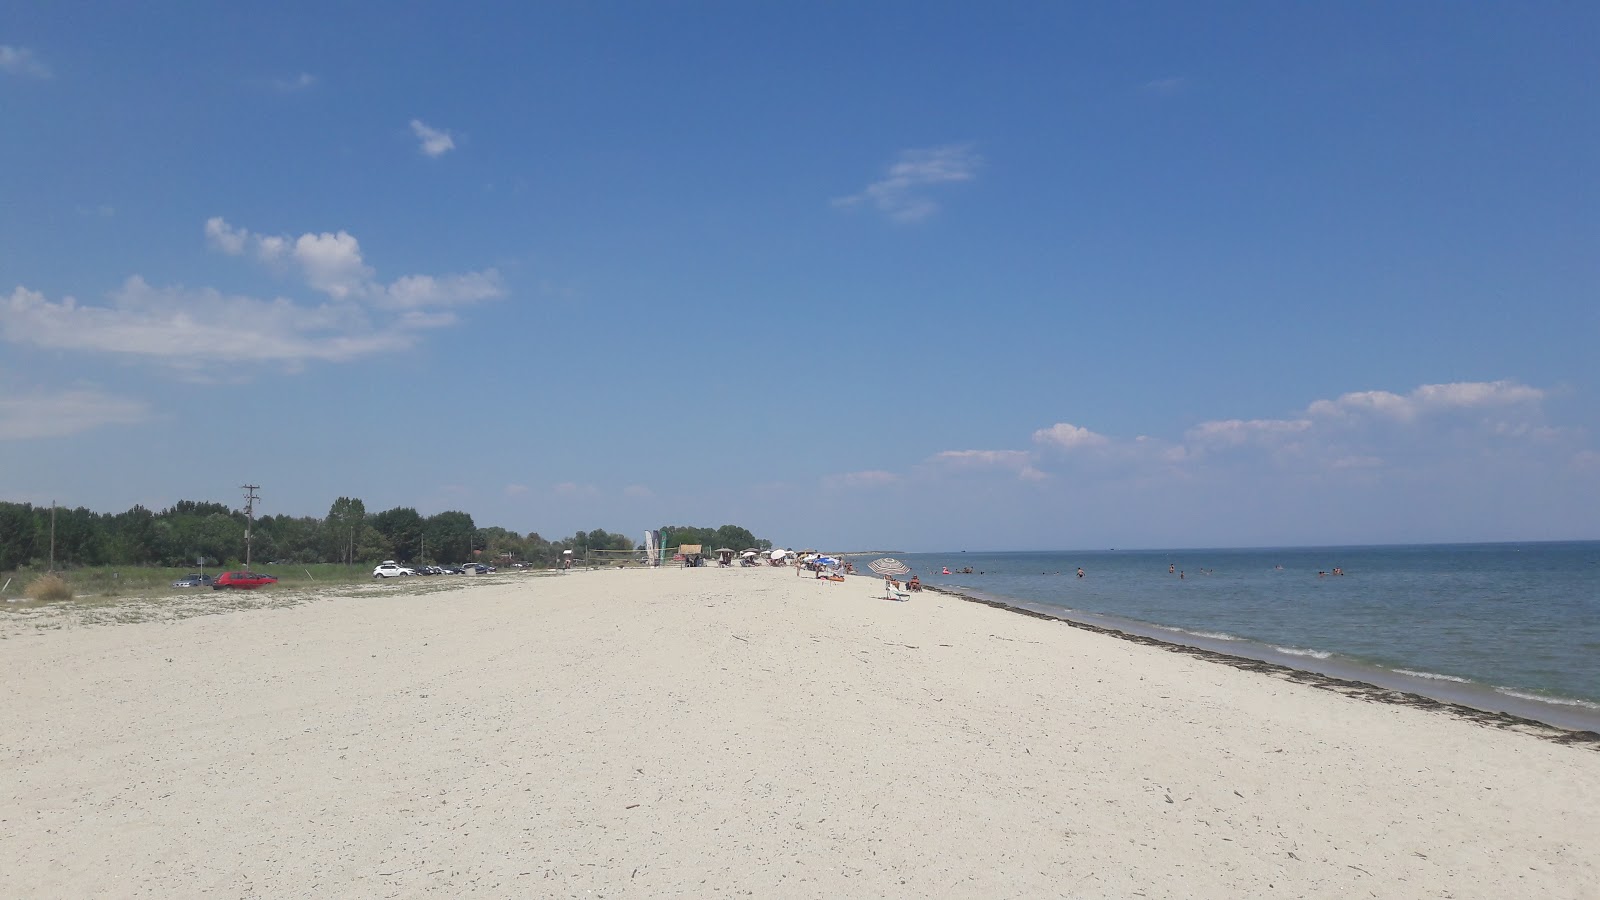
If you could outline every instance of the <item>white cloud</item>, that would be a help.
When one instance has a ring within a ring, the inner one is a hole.
[[[134,425],[150,420],[152,416],[146,404],[140,400],[108,394],[93,388],[77,388],[53,391],[8,389],[0,399],[0,440],[19,440],[70,436],[106,425]]]
[[[1086,428],[1068,423],[1058,423],[1050,427],[1034,431],[1033,438],[1035,442],[1068,450],[1102,447],[1109,443],[1109,439]]]
[[[514,484],[507,484],[504,489],[504,494],[509,497],[518,496],[527,492],[530,489],[526,485],[512,483]]]
[[[241,255],[252,237],[247,230],[234,228],[220,217],[212,217],[207,220],[204,226],[204,230],[208,243],[213,247],[229,255]]]
[[[358,239],[345,231],[302,234],[297,238],[256,234],[247,229],[234,227],[220,217],[211,217],[205,224],[205,232],[209,245],[228,255],[239,256],[251,251],[258,260],[268,263],[289,262],[294,264],[311,287],[341,300],[357,293],[369,293],[377,288],[370,283],[374,272],[363,260]]]
[[[642,485],[629,485],[624,488],[622,492],[624,496],[637,499],[646,499],[653,498],[656,494],[649,488]]]
[[[598,495],[598,490],[593,484],[582,484],[574,482],[563,482],[553,485],[552,492],[558,496],[569,497],[592,497]]]
[[[1489,382],[1465,382],[1421,385],[1405,395],[1380,390],[1347,393],[1334,400],[1317,400],[1306,409],[1308,415],[1331,419],[1344,419],[1363,415],[1377,416],[1400,422],[1409,422],[1424,414],[1454,410],[1464,410],[1536,404],[1546,396],[1544,391],[1507,380]]]
[[[211,288],[154,287],[134,275],[109,295],[109,306],[83,306],[70,296],[53,303],[40,293],[19,287],[0,304],[0,337],[14,343],[31,343],[42,347],[143,357],[184,368],[215,362],[282,362],[296,364],[316,360],[338,362],[409,347],[416,339],[398,328],[375,328],[361,310],[343,305],[301,306],[283,298],[269,300],[223,294]]]
[[[53,76],[51,69],[45,64],[28,48],[0,45],[0,71],[19,76],[41,79],[47,79]]]
[[[431,128],[419,119],[413,119],[410,123],[410,127],[420,143],[420,151],[425,155],[431,158],[437,158],[456,147],[452,135],[447,131]]]
[[[346,231],[301,234],[297,237],[265,235],[231,225],[220,217],[213,217],[204,224],[208,245],[230,256],[252,255],[263,263],[291,266],[299,272],[309,286],[337,300],[361,301],[385,310],[418,311],[433,307],[459,306],[501,297],[505,293],[497,269],[447,276],[405,275],[386,285],[374,280],[375,270],[366,263],[358,239]],[[451,323],[455,319],[441,315],[432,317],[414,316],[411,324],[429,327]]]
[[[923,221],[935,214],[940,207],[926,195],[925,189],[935,186],[972,180],[983,161],[967,143],[902,151],[897,161],[891,165],[883,178],[870,184],[858,194],[834,199],[834,205],[840,207],[870,206],[897,222],[912,223]]]
[[[366,289],[374,271],[363,262],[358,240],[343,230],[336,233],[303,234],[295,241],[292,256],[304,272],[310,286],[337,299],[343,299]]]

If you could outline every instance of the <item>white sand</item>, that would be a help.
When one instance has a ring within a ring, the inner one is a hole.
[[[812,897],[1600,897],[1600,753],[1412,708],[1372,703],[925,592],[906,604],[871,599],[882,582],[821,583],[775,570],[671,570],[496,579],[423,594],[404,589],[161,623],[3,629],[0,662],[7,694],[0,716],[0,895],[7,897],[775,896]]]

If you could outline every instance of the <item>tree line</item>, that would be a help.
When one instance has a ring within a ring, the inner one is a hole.
[[[250,555],[253,562],[364,564],[386,559],[416,564],[516,560],[540,566],[554,565],[569,548],[580,561],[588,550],[635,550],[643,547],[624,534],[595,529],[552,542],[533,532],[522,534],[495,526],[479,528],[467,512],[451,510],[424,517],[411,507],[398,507],[369,515],[361,499],[341,497],[333,502],[326,517],[260,516],[250,528]],[[119,565],[218,566],[239,564],[245,557],[246,514],[221,503],[183,500],[157,513],[138,505],[120,514],[98,513],[83,507],[54,509],[54,560],[56,567]],[[51,559],[52,507],[0,501],[0,572],[45,565]],[[716,547],[765,549],[772,546],[739,526],[708,528],[669,526],[662,528],[665,547],[694,542]]]

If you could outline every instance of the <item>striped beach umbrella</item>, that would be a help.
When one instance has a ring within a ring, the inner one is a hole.
[[[893,558],[886,557],[868,563],[868,568],[878,574],[890,577],[911,573],[911,569],[903,563]]]

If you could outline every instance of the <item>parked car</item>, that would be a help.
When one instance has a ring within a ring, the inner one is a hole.
[[[463,573],[470,571],[474,571],[479,575],[492,573],[496,571],[496,567],[480,563],[467,563],[462,566]]]
[[[198,573],[191,573],[172,583],[173,587],[182,588],[208,586],[212,584],[213,580],[211,576]]]
[[[270,575],[250,572],[225,572],[212,583],[213,590],[221,590],[226,588],[245,589],[253,589],[278,582],[278,577]]]
[[[442,574],[453,575],[459,575],[464,574],[463,568],[454,566],[448,566],[446,567],[442,567],[441,572]]]
[[[416,575],[415,571],[409,568],[401,566],[392,560],[385,560],[374,569],[373,578],[387,578]]]

